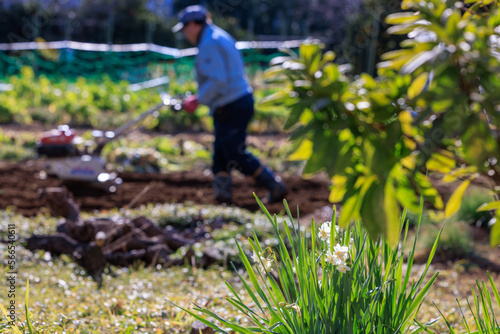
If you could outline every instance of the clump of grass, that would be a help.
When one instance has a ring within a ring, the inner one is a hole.
[[[494,199],[488,190],[477,188],[473,189],[464,196],[461,206],[459,210],[454,218],[458,221],[463,221],[469,224],[472,224],[478,227],[487,227],[488,222],[492,219],[491,211],[477,211],[478,208],[485,203],[489,203]]]
[[[14,334],[21,334],[26,332],[26,331],[30,334],[37,334],[41,332],[33,328],[32,323],[30,319],[30,313],[28,309],[29,293],[29,278],[26,283],[25,307],[24,308],[25,313],[26,323],[19,326],[15,323],[15,320],[8,321],[5,325],[6,328],[10,328]],[[9,318],[9,313],[0,303],[0,310],[3,314],[8,320],[13,318]]]
[[[234,297],[228,301],[245,314],[252,326],[242,326],[196,303],[194,310],[179,307],[212,328],[223,333],[234,331],[241,333],[322,333],[326,334],[341,333],[405,333],[414,323],[423,331],[431,324],[422,324],[415,317],[427,293],[437,277],[437,272],[425,284],[424,281],[437,245],[438,235],[424,270],[416,280],[409,280],[415,252],[416,237],[403,269],[404,247],[394,249],[383,239],[373,240],[369,238],[359,222],[342,231],[335,223],[335,209],[330,223],[325,221],[317,231],[313,221],[310,235],[304,234],[294,222],[285,200],[285,207],[290,217],[290,225],[286,221],[281,228],[257,197],[259,204],[274,227],[280,243],[275,249],[261,244],[258,237],[254,235],[251,245],[253,250],[253,266],[242,247],[238,244],[241,259],[248,274],[248,280],[240,276],[247,293],[254,301],[250,304],[243,302],[241,292],[227,284]],[[406,224],[402,245],[406,242],[409,228]],[[285,230],[285,237],[281,237],[280,229]]]
[[[492,291],[490,291],[482,280],[481,284],[477,278],[476,283],[477,290],[472,286],[473,302],[471,303],[467,297],[466,301],[467,305],[466,309],[472,314],[472,317],[467,317],[459,301],[457,300],[461,316],[462,316],[461,321],[468,334],[489,334],[500,333],[500,323],[495,314],[500,310],[500,296],[492,277],[489,272],[488,275],[489,281]],[[457,333],[443,313],[438,308],[451,334]],[[496,299],[496,310],[494,305]],[[491,297],[493,293],[494,299]]]

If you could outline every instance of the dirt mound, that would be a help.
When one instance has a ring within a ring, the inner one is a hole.
[[[150,173],[145,174],[135,173],[123,173],[119,175],[124,182],[115,193],[106,193],[100,190],[74,185],[68,187],[82,211],[102,210],[127,206],[136,207],[148,203],[181,203],[188,202],[196,204],[217,204],[213,199],[213,191],[211,185],[212,177],[201,172],[182,172]],[[48,212],[44,201],[39,195],[39,189],[47,187],[57,187],[62,185],[61,181],[54,177],[41,178],[42,165],[35,160],[17,164],[6,163],[0,164],[0,209],[4,209],[9,206],[14,206],[17,212],[26,216],[32,216],[42,211]],[[324,176],[318,176],[307,180],[297,175],[284,178],[289,190],[289,194],[286,198],[291,209],[294,214],[298,205],[301,217],[313,214],[332,206],[328,201],[329,189],[329,180]],[[254,191],[260,198],[264,198],[267,190],[256,186],[253,180],[239,175],[235,175],[233,193],[234,205],[252,211],[260,210],[257,203],[252,195]],[[285,211],[282,202],[265,205],[271,213],[277,213]]]

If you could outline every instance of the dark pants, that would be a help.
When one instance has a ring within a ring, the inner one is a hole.
[[[254,101],[251,93],[225,106],[216,109],[213,116],[214,120],[215,139],[214,144],[213,163],[212,170],[214,175],[220,172],[225,172],[230,173],[232,169],[236,169],[246,175],[252,175],[261,165],[259,161],[250,153],[246,150],[246,138],[248,125],[254,113]]]

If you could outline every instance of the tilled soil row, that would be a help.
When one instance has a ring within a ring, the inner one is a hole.
[[[213,198],[213,191],[211,185],[212,177],[200,171],[189,171],[185,172],[145,173],[122,173],[118,176],[124,181],[115,193],[107,193],[101,190],[74,184],[67,186],[82,211],[104,210],[113,208],[136,207],[149,203],[182,203],[187,202],[195,204],[217,204]],[[47,187],[59,187],[63,185],[61,181],[55,177],[44,177],[42,171],[42,164],[38,161],[30,161],[22,163],[0,163],[0,209],[4,209],[12,205],[18,213],[27,216],[33,216],[42,211],[47,211],[46,204],[39,194],[40,190]],[[283,178],[289,190],[286,199],[294,215],[298,205],[301,217],[313,214],[333,205],[328,202],[329,188],[329,179],[324,176],[316,176],[310,179],[304,179],[297,175]],[[251,178],[235,175],[233,190],[233,205],[252,211],[260,210],[252,192],[261,198],[265,198],[266,190],[257,186]],[[284,212],[283,202],[266,204],[267,209],[272,213]]]

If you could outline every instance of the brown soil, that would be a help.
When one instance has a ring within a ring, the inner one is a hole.
[[[152,173],[120,173],[123,183],[114,194],[80,185],[71,185],[67,186],[82,211],[104,210],[127,207],[133,208],[149,203],[170,203],[217,204],[213,198],[212,177],[200,171]],[[41,188],[63,186],[62,182],[54,177],[41,178],[40,173],[43,169],[41,161],[30,161],[22,163],[0,163],[0,211],[11,206],[19,213],[30,217],[42,212],[49,213],[48,208],[38,193]],[[332,216],[332,204],[328,201],[330,181],[325,175],[318,175],[310,179],[305,179],[298,175],[282,176],[290,191],[286,198],[294,217],[299,206],[301,224],[309,224],[313,216],[316,222],[330,220]],[[467,232],[473,237],[475,252],[461,258],[447,254],[436,254],[433,264],[438,267],[451,267],[455,263],[459,263],[470,271],[470,267],[500,273],[500,247],[493,248],[489,247],[489,233],[485,230],[470,225]],[[261,210],[253,196],[254,191],[262,200],[267,192],[264,188],[257,187],[252,179],[235,173],[233,181],[233,205],[255,212]],[[268,141],[272,140],[276,143],[287,139],[282,136],[249,136],[249,144],[264,150]],[[47,129],[41,126],[24,126],[2,126],[2,130],[13,136],[21,131],[40,132]],[[206,134],[179,134],[175,136],[209,145],[213,138]],[[436,180],[435,185],[439,190],[444,199],[454,190],[455,184],[441,184]],[[266,208],[272,213],[284,213],[283,203],[279,203],[266,204]],[[416,263],[426,263],[428,252],[424,250],[416,257]]]
[[[118,176],[124,181],[115,193],[107,193],[101,190],[80,185],[68,185],[68,189],[73,193],[75,200],[83,211],[104,210],[114,208],[122,208],[126,206],[136,207],[149,203],[179,203],[188,202],[196,204],[217,204],[213,198],[213,191],[211,185],[212,177],[196,171],[140,174],[142,173],[123,173]],[[0,164],[0,210],[12,206],[18,213],[28,216],[33,216],[40,212],[47,212],[44,202],[39,196],[38,192],[41,188],[62,186],[62,182],[55,177],[41,178],[42,164],[36,160],[23,163],[6,163]],[[325,209],[332,206],[328,201],[329,189],[329,181],[326,176],[317,176],[308,180],[296,175],[283,178],[290,191],[286,198],[293,213],[300,204],[300,217]],[[236,174],[233,181],[233,205],[253,211],[260,210],[257,202],[253,196],[253,191],[262,199],[266,194],[266,190],[255,185],[253,180]],[[268,210],[272,213],[284,212],[283,202],[265,204]],[[137,195],[146,190],[142,195]]]

